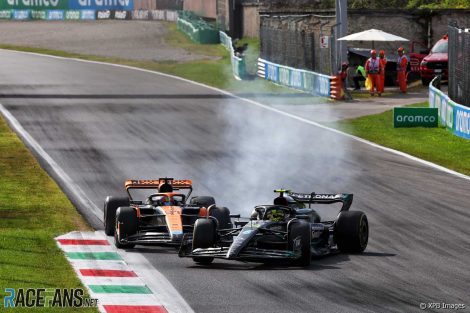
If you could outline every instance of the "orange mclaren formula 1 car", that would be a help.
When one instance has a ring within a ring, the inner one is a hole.
[[[192,191],[192,180],[176,180],[172,178],[161,178],[157,180],[127,180],[124,185],[129,197],[107,197],[104,204],[104,226],[106,235],[114,235],[116,248],[132,248],[137,244],[180,244],[185,233],[192,234],[195,222],[198,218],[211,216],[215,218],[218,229],[226,229],[232,227],[229,210],[225,207],[216,207],[214,198],[209,196],[192,197],[187,203]],[[132,195],[145,193],[144,200],[135,200]]]

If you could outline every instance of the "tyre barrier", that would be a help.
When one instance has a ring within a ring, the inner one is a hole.
[[[342,84],[342,80],[340,75],[334,75],[336,76],[332,76],[330,80],[330,96],[332,99],[339,100],[344,100],[344,93]]]
[[[258,61],[258,69],[257,73],[259,77],[280,85],[299,90],[304,91],[316,96],[327,97],[332,97],[332,81],[333,77],[326,75],[310,71],[298,69],[278,64],[259,58]]]
[[[440,123],[445,126],[447,130],[451,132],[455,135],[465,139],[470,140],[470,108],[454,102],[449,96],[434,86],[434,84],[438,82],[439,77],[435,77],[429,86],[429,107],[434,108],[438,108]]]
[[[246,67],[245,59],[242,57],[237,56],[234,51],[232,39],[225,32],[219,31],[219,33],[220,43],[229,51],[231,58],[232,71],[234,76],[237,80],[242,80],[247,78]]]

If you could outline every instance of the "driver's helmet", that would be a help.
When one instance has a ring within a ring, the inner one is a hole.
[[[281,222],[285,220],[285,211],[281,209],[271,208],[273,209],[268,210],[266,213],[265,219],[274,222]]]
[[[288,201],[286,197],[284,196],[280,196],[276,198],[275,198],[273,202],[274,205],[279,205],[288,206]]]
[[[169,196],[163,195],[158,195],[154,200],[158,205],[165,206],[171,206],[172,204],[172,202]]]
[[[288,206],[294,208],[303,208],[306,206],[302,203],[298,202],[294,200],[291,196],[286,195],[284,196],[275,198],[274,203],[275,205],[279,205]]]

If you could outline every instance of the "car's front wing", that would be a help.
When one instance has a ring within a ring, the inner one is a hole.
[[[181,244],[182,236],[178,237],[173,237],[167,232],[147,232],[143,233],[137,233],[139,234],[129,236],[119,240],[123,244],[149,244],[147,245],[156,244],[170,244],[179,245]]]
[[[244,249],[237,255],[232,257],[228,257],[229,247],[199,248],[188,252],[182,247],[179,252],[179,257],[216,258],[227,259],[240,260],[244,260],[248,261],[252,260],[283,259],[297,259],[301,256],[300,252],[293,251],[287,250],[281,250],[261,249],[252,247],[248,247]]]

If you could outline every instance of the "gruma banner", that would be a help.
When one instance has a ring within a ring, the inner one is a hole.
[[[134,9],[134,4],[133,0],[0,0],[0,10],[126,10],[130,11]]]
[[[133,0],[68,0],[69,4],[69,9],[81,9],[102,10],[134,10],[134,5]]]

